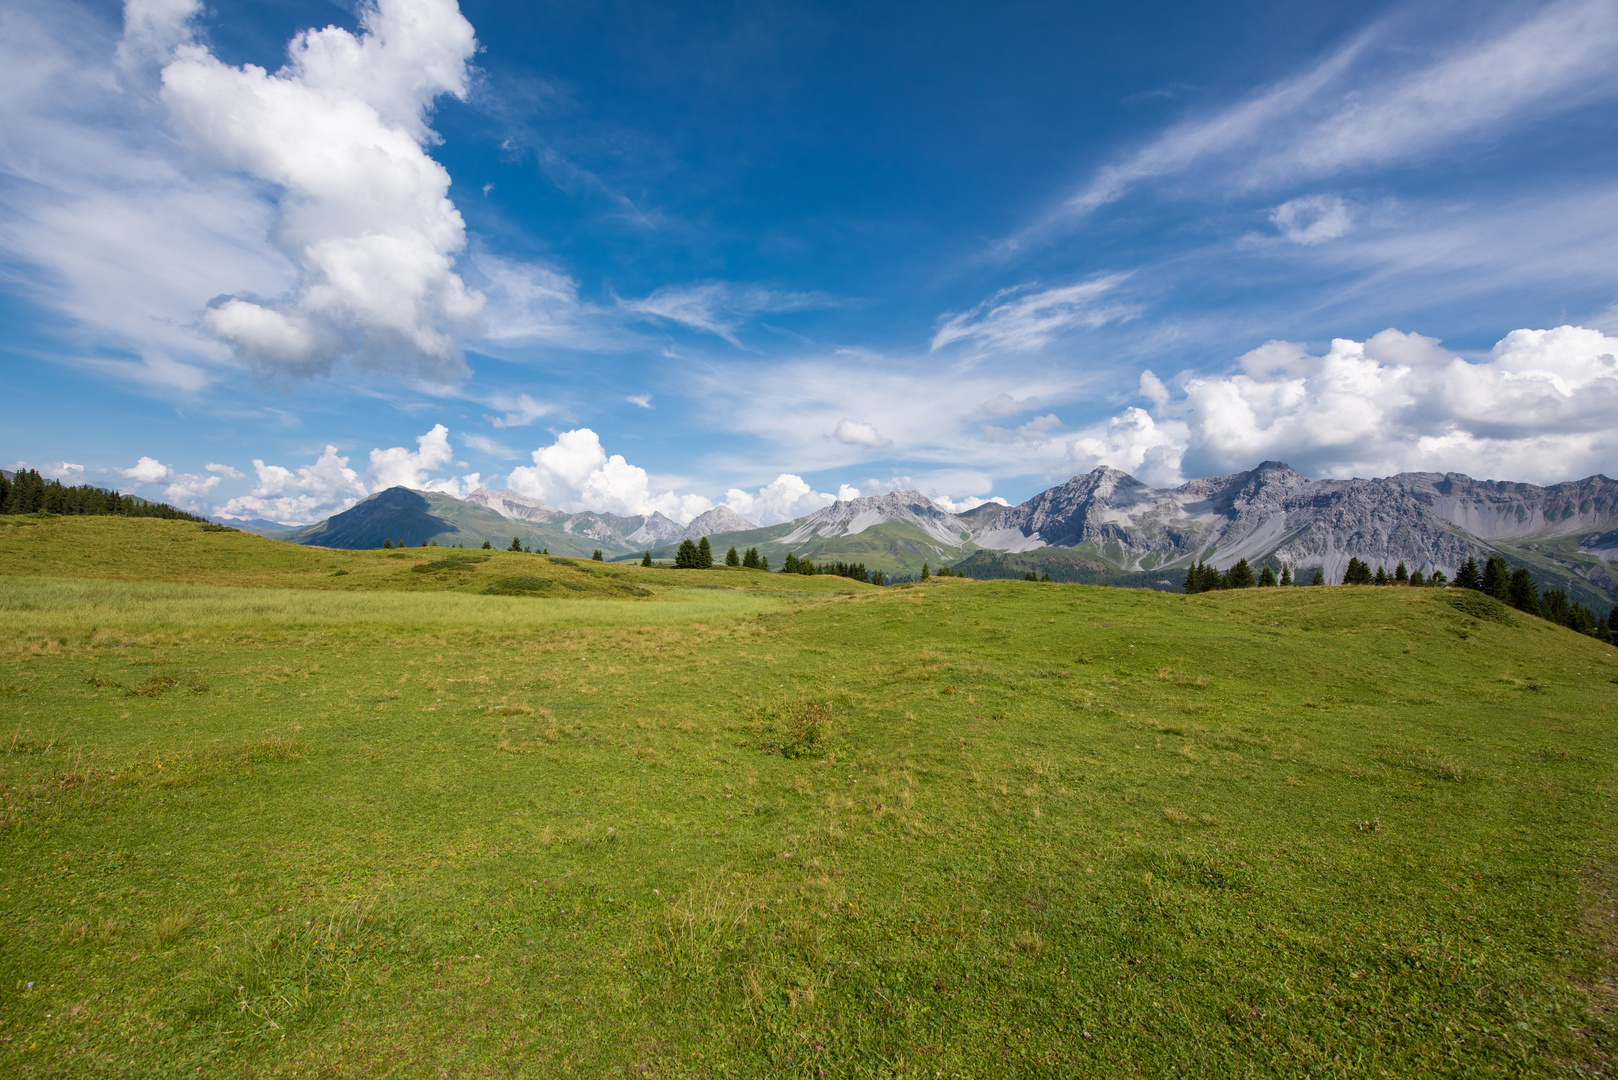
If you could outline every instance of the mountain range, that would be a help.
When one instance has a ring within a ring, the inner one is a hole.
[[[1288,564],[1304,576],[1319,568],[1328,581],[1339,581],[1349,559],[1452,575],[1463,561],[1500,555],[1531,570],[1544,588],[1563,587],[1576,602],[1604,608],[1618,598],[1618,483],[1601,475],[1549,486],[1473,479],[1458,473],[1407,473],[1381,479],[1309,480],[1281,462],[1264,462],[1252,470],[1159,489],[1105,466],[1039,493],[1016,507],[992,502],[963,513],[949,513],[915,490],[841,501],[792,521],[760,528],[726,507],[715,508],[684,526],[661,514],[628,517],[596,512],[567,513],[512,491],[479,490],[464,500],[438,493],[389,488],[322,522],[296,529],[266,528],[257,523],[227,522],[292,542],[354,548],[393,542],[509,546],[512,537],[535,550],[583,557],[600,548],[608,559],[671,558],[680,541],[708,536],[716,552],[756,546],[777,568],[789,552],[816,562],[861,562],[896,579],[917,573],[925,562],[976,577],[1020,577],[1030,571],[1063,580],[1177,589],[1186,567],[1200,560],[1224,569],[1245,557],[1253,566]]]

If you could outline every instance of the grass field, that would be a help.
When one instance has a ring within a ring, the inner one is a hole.
[[[592,565],[503,553],[468,566],[415,571],[448,551],[326,552],[169,522],[0,518],[0,1076],[1548,1076],[1610,1073],[1614,1052],[1617,661],[1601,642],[1440,590],[1326,588],[1181,594],[954,579],[883,590],[837,579]],[[498,590],[519,576],[588,585]]]

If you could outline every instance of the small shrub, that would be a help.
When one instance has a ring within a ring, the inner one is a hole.
[[[787,742],[781,749],[784,756],[794,759],[810,756],[820,752],[829,734],[830,711],[823,702],[805,702],[791,709],[786,716],[787,728]]]

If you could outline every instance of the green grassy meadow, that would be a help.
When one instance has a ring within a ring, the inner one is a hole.
[[[947,579],[884,589],[826,577],[658,569],[456,549],[327,552],[172,521],[0,517],[0,1076],[1222,1077],[1607,1075],[1616,1055],[1618,662],[1603,643],[1466,596],[1431,589],[1299,588],[1184,595],[1083,586]]]

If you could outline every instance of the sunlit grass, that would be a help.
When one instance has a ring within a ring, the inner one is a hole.
[[[199,630],[251,628],[257,630],[365,629],[390,633],[457,628],[494,632],[513,632],[562,625],[595,626],[665,625],[752,617],[780,607],[776,599],[717,589],[676,588],[661,591],[652,599],[621,600],[565,599],[469,595],[460,593],[354,593],[88,581],[57,578],[0,578],[0,631],[12,634],[82,634],[98,631]]]

